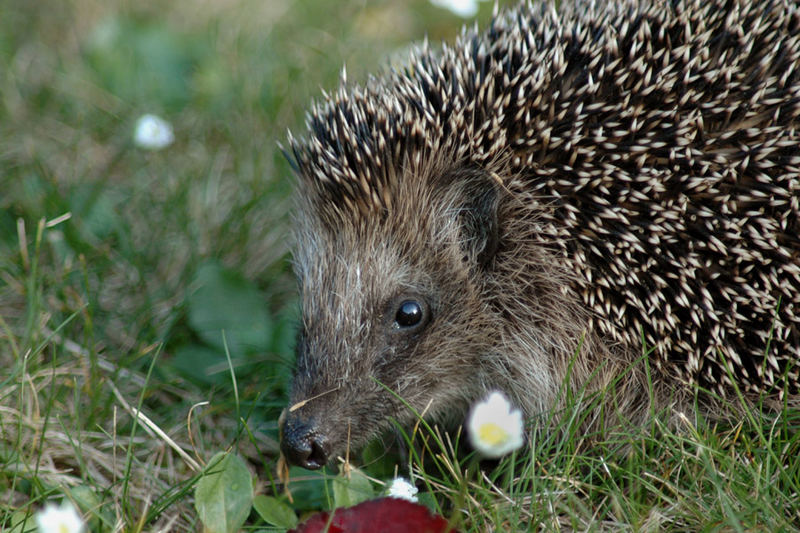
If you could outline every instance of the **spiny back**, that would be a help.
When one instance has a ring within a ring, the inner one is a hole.
[[[335,225],[337,220],[378,218],[399,204],[416,200],[396,195],[398,180],[419,178],[430,161],[482,168],[502,181],[508,202],[523,202],[531,225],[526,237],[540,241],[574,275],[563,296],[577,298],[593,313],[589,325],[610,344],[622,344],[630,354],[641,350],[642,342],[654,347],[652,359],[664,376],[721,390],[733,380],[747,392],[800,388],[800,96],[800,15],[796,1],[689,0],[672,2],[594,2],[565,5],[559,12],[549,4],[513,9],[495,18],[487,32],[466,31],[454,46],[435,52],[424,49],[412,56],[407,67],[368,81],[365,87],[343,88],[314,108],[308,119],[309,137],[291,143],[311,218]],[[504,246],[513,248],[515,236],[504,234]]]

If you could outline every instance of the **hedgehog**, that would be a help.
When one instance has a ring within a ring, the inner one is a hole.
[[[287,155],[297,176],[293,266],[299,281],[302,311],[290,405],[282,420],[282,452],[290,463],[313,469],[393,428],[411,425],[420,416],[458,424],[473,403],[492,390],[503,390],[531,421],[560,409],[566,386],[587,396],[603,391],[617,416],[594,417],[635,422],[658,406],[704,409],[712,417],[726,398],[798,406],[800,359],[800,8],[792,0],[620,0],[608,2],[565,0],[559,7],[544,2],[497,10],[486,30],[464,29],[453,45],[416,47],[406,65],[393,67],[359,85],[346,83],[310,108],[305,136],[289,136]]]

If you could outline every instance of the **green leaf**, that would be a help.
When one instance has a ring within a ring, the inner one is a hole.
[[[362,449],[360,465],[369,465],[369,473],[373,478],[384,479],[390,479],[394,477],[397,467],[403,460],[398,454],[397,449],[391,446],[387,447],[386,443],[381,439],[374,439]]]
[[[327,485],[329,479],[332,475],[327,467],[314,471],[309,471],[295,466],[291,466],[289,472],[289,478],[291,481],[289,486],[293,500],[293,508],[298,511],[316,511],[329,506]]]
[[[81,237],[89,242],[108,239],[113,235],[122,231],[122,220],[118,213],[118,207],[122,199],[107,191],[103,191],[99,187],[88,184],[79,184],[70,191],[67,201],[67,207],[72,213],[76,213],[74,223],[80,231]]]
[[[255,509],[264,521],[271,525],[285,529],[294,528],[298,522],[297,516],[291,507],[284,502],[274,497],[262,495],[257,495],[254,500],[253,505]]]
[[[182,377],[191,379],[204,385],[220,385],[230,381],[230,372],[224,352],[218,349],[198,344],[190,344],[176,349],[173,355],[168,359],[166,363]]]
[[[272,337],[272,321],[265,300],[256,286],[236,272],[225,268],[215,262],[211,261],[200,266],[193,280],[194,291],[188,296],[188,320],[191,327],[204,341],[220,350],[224,349],[222,331],[224,331],[228,347],[233,357],[248,352],[268,350]]]
[[[202,47],[187,36],[180,34],[160,21],[113,17],[104,20],[94,28],[86,42],[86,47],[88,63],[95,72],[100,85],[125,101],[140,106],[153,106],[178,110],[187,104],[190,98],[191,77],[199,61],[203,58]]]
[[[432,493],[428,492],[421,492],[417,494],[418,503],[425,506],[433,513],[439,513],[440,511],[438,504],[435,498]]]
[[[65,488],[64,491],[77,506],[82,513],[88,513],[88,530],[96,530],[101,523],[113,524],[113,518],[108,514],[109,509],[104,506],[104,502],[94,489],[87,485],[76,485],[76,486]]]
[[[205,474],[198,482],[195,488],[195,506],[201,521],[210,533],[231,533],[237,531],[243,524],[250,512],[253,501],[253,489],[251,476],[242,459],[235,455],[220,452],[212,458],[205,470]]]
[[[35,518],[31,513],[23,510],[20,510],[13,513],[11,516],[8,533],[34,533],[39,532]]]
[[[337,508],[342,507],[349,507],[370,499],[374,496],[374,491],[371,483],[367,477],[360,470],[352,469],[349,478],[342,476],[337,476],[333,481],[334,506]]]

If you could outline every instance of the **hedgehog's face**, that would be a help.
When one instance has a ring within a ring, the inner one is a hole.
[[[297,344],[297,366],[290,406],[283,424],[282,450],[290,462],[308,468],[318,468],[347,449],[357,449],[390,427],[393,421],[409,427],[419,413],[459,417],[482,390],[480,356],[488,350],[492,320],[480,294],[478,269],[494,247],[494,223],[483,220],[486,213],[494,213],[494,202],[459,183],[458,190],[447,188],[438,194],[411,189],[402,192],[417,196],[406,204],[418,207],[414,212],[400,208],[367,219],[363,217],[331,227],[320,222],[317,210],[301,213],[295,262],[302,292],[303,321]]]

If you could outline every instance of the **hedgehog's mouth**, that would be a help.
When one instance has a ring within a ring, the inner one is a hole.
[[[397,446],[404,448],[403,440],[397,432],[397,426],[393,424],[410,424],[409,420],[399,420],[382,416],[374,418],[362,418],[357,416],[349,419],[336,418],[335,422],[317,412],[310,412],[306,407],[292,411],[285,409],[279,420],[281,453],[287,464],[311,470],[317,470],[327,465],[334,467],[334,462],[347,461],[354,456],[375,439],[387,438]],[[390,443],[387,448],[394,448]]]

